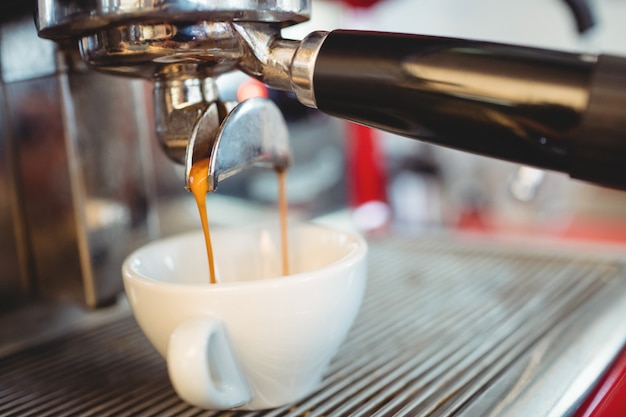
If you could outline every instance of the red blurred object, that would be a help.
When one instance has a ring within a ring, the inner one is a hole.
[[[387,202],[386,187],[386,175],[384,165],[384,156],[381,151],[377,139],[377,131],[369,127],[353,123],[347,123],[346,129],[347,137],[347,152],[348,176],[350,196],[350,202],[352,207],[358,207],[366,203],[374,201]]]
[[[577,411],[573,417],[621,417],[626,416],[626,349],[624,349],[608,371],[603,377],[593,391]]]
[[[381,0],[341,0],[341,2],[351,7],[358,8],[368,8],[379,2]]]
[[[268,90],[266,86],[262,83],[255,79],[251,78],[241,83],[237,90],[237,98],[239,102],[246,100],[246,99],[258,97],[264,98],[268,98]]]
[[[488,215],[478,207],[468,206],[461,211],[456,222],[456,227],[461,230],[479,232],[492,232],[491,228],[487,219]]]

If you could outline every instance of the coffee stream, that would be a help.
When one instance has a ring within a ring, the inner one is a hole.
[[[207,158],[197,162],[192,165],[189,175],[189,187],[194,196],[199,212],[205,239],[209,267],[210,281],[212,284],[216,283],[214,260],[209,228],[206,204],[206,197],[208,193],[208,182],[207,175],[210,160]]]
[[[287,212],[288,208],[286,194],[286,169],[277,170],[278,178],[278,188],[279,210],[280,220],[281,238],[282,260],[282,270],[284,276],[289,275],[289,256],[288,247],[287,224]]]
[[[207,214],[206,199],[208,192],[208,180],[207,176],[210,160],[207,158],[197,162],[192,165],[189,175],[189,186],[190,190],[194,196],[199,212],[204,234],[210,275],[210,281],[212,284],[216,283],[215,266]],[[289,274],[288,237],[287,229],[287,212],[288,206],[286,196],[286,170],[278,170],[279,207],[280,217],[281,241],[282,265],[282,272],[284,276]]]

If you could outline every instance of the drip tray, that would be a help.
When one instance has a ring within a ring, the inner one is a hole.
[[[596,255],[576,250],[558,251],[508,245],[488,245],[479,241],[421,240],[385,237],[371,240],[368,289],[360,315],[318,390],[303,401],[284,408],[260,412],[212,412],[191,407],[180,400],[171,388],[164,360],[155,352],[130,315],[89,328],[78,329],[61,337],[0,358],[0,416],[297,416],[361,416],[384,415],[413,416],[533,416],[570,414],[622,348],[626,339],[626,286],[621,259],[611,255]]]

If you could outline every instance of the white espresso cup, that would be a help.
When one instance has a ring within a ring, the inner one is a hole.
[[[193,232],[150,243],[129,255],[122,268],[126,293],[137,322],[149,340],[166,360],[170,379],[177,394],[189,404],[208,409],[267,409],[292,403],[311,393],[318,385],[358,313],[366,282],[366,242],[358,234],[310,224],[297,224],[289,227],[290,276],[282,276],[281,250],[278,227],[268,226],[217,229],[211,232],[218,284],[210,284],[205,245],[202,232]]]

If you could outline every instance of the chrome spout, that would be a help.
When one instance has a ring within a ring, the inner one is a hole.
[[[195,126],[190,138],[185,159],[185,175],[187,188],[189,188],[189,181],[192,165],[202,159],[209,158],[207,177],[209,192],[215,191],[221,181],[252,166],[259,166],[281,171],[287,169],[292,160],[287,126],[280,110],[271,100],[263,98],[251,98],[236,105],[217,127],[215,123],[218,117],[211,107],[206,111]]]

